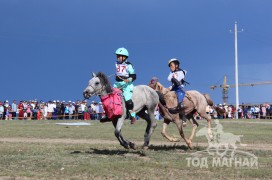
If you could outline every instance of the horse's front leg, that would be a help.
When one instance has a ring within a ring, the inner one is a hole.
[[[167,139],[171,142],[179,142],[180,140],[180,139],[173,137],[169,136],[166,132],[166,130],[170,122],[169,120],[164,119],[164,121],[162,131],[161,133],[163,137]]]
[[[172,119],[172,117],[170,117],[170,114],[166,109],[161,103],[157,104],[159,105],[160,114],[163,116],[164,120],[163,127],[161,133],[162,136],[171,142],[176,142],[180,141],[179,139],[174,137],[170,137],[166,132],[166,130],[168,126]]]
[[[124,122],[124,118],[122,116],[121,118],[117,119],[119,120],[113,121],[114,128],[115,126],[115,131],[114,133],[116,137],[120,143],[120,145],[127,149],[129,149],[130,145],[129,147],[130,142],[128,140],[124,139],[122,135],[121,130],[122,127]]]
[[[192,145],[191,141],[186,138],[184,134],[181,121],[178,119],[179,120],[175,120],[175,123],[179,131],[181,137],[182,137],[189,148],[192,149]]]
[[[148,114],[146,114],[144,110],[141,110],[141,111],[137,113],[137,115],[146,120],[147,124],[147,125],[144,137],[144,142],[143,147],[144,149],[148,149],[148,147],[150,140],[152,134],[154,129],[155,129],[157,125],[156,120],[154,115],[154,111],[148,110]]]
[[[195,132],[197,128],[199,125],[196,120],[195,120],[193,116],[191,116],[190,119],[190,121],[192,125],[192,129],[191,134],[189,140],[192,142],[194,135],[195,137]]]

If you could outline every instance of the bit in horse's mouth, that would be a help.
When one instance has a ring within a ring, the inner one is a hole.
[[[87,93],[83,96],[85,96],[85,98],[89,98],[93,96],[94,95],[96,94],[94,93]]]
[[[83,92],[83,94],[84,98],[88,99],[90,97],[89,93],[85,92]]]

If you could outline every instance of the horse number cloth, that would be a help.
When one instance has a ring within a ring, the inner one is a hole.
[[[113,92],[102,97],[101,98],[102,103],[104,108],[104,110],[108,118],[112,120],[118,116],[122,115],[123,114],[122,105],[122,92],[121,90],[117,88],[113,88]]]

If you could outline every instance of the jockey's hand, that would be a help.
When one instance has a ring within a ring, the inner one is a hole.
[[[128,79],[124,79],[124,82],[129,83],[131,81]]]

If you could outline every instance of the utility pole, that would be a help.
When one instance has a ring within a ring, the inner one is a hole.
[[[235,30],[234,28],[235,34],[235,84],[236,88],[235,86],[236,92],[236,114],[235,112],[236,116],[236,119],[238,119],[238,115],[239,101],[239,97],[238,82],[238,51],[237,36],[237,22],[235,22]]]
[[[238,115],[239,101],[239,93],[238,84],[239,86],[238,81],[238,37],[237,32],[238,34],[237,27],[237,22],[235,22],[234,32],[235,36],[235,40],[234,38],[235,44],[235,86],[236,92],[235,90],[236,94],[236,110],[235,115],[236,113],[236,119],[238,119]],[[242,28],[241,33],[243,30]]]

